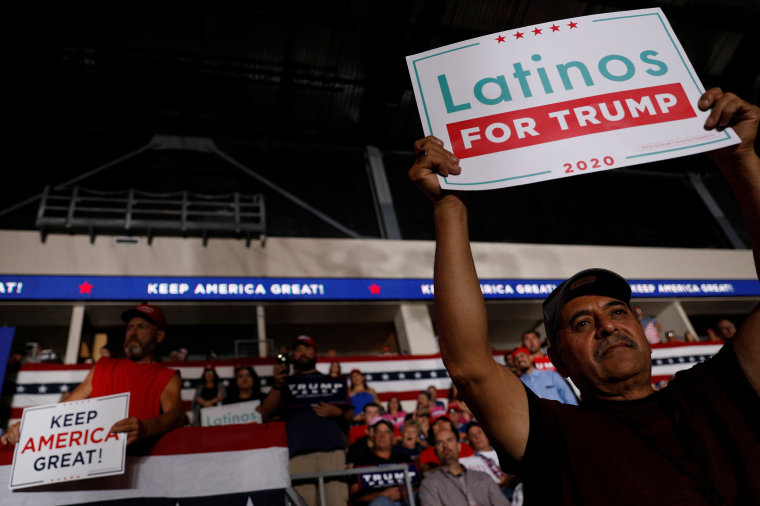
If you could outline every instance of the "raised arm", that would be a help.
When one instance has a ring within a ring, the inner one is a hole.
[[[268,394],[261,403],[261,408],[262,418],[264,422],[270,421],[276,413],[282,398],[282,390],[285,386],[287,375],[287,366],[279,363],[274,366],[273,371],[274,383]]]
[[[760,278],[760,160],[755,149],[755,143],[760,117],[760,108],[745,101],[731,93],[724,93],[720,88],[713,88],[705,93],[700,99],[699,106],[702,110],[712,109],[704,127],[708,129],[719,129],[731,126],[741,139],[740,144],[714,151],[710,154],[731,186],[739,204],[748,230],[757,274]],[[743,371],[756,392],[760,395],[760,304],[746,320],[733,338],[734,349]]]
[[[442,141],[432,136],[415,142],[417,160],[409,172],[409,178],[433,201],[436,233],[436,248],[434,269],[435,307],[441,353],[445,366],[465,401],[485,429],[494,444],[502,447],[516,460],[523,456],[527,442],[529,423],[527,397],[520,381],[514,374],[494,361],[489,343],[485,305],[470,248],[466,206],[460,194],[441,191],[435,172],[445,176],[460,174],[458,159],[444,148]]]

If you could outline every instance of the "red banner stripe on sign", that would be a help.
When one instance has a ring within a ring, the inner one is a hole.
[[[695,117],[695,113],[680,83],[663,85],[593,96],[532,108],[519,110],[447,124],[448,133],[455,155],[462,159],[570,138],[645,125],[675,121]]]

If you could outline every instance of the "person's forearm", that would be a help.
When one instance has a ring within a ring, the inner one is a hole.
[[[443,360],[452,378],[460,379],[481,372],[481,364],[483,360],[491,360],[488,342],[485,305],[474,264],[469,241],[467,208],[460,198],[454,195],[448,195],[435,204],[436,246],[434,271],[436,317],[439,334],[439,342]]]
[[[737,167],[720,167],[732,188],[740,206],[749,235],[751,247],[753,251],[756,273],[760,279],[760,158],[753,152],[736,162]]]
[[[183,426],[184,412],[180,409],[176,409],[160,415],[154,418],[145,420],[143,423],[143,430],[139,438],[148,438],[160,435],[171,430]]]
[[[264,399],[261,404],[261,412],[263,421],[267,421],[272,418],[278,407],[281,399],[281,390],[274,387],[270,389],[268,395]]]

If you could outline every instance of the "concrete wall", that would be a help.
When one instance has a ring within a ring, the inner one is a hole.
[[[155,238],[150,246],[142,236],[138,245],[116,244],[113,237],[99,235],[91,245],[87,236],[50,235],[43,244],[38,233],[29,231],[0,231],[0,274],[213,276],[416,277],[432,277],[434,244],[427,241],[404,241],[337,239],[269,238],[264,248],[254,241],[248,249],[242,240],[210,239],[205,248],[200,239]],[[626,277],[655,278],[736,278],[756,279],[750,250],[683,249],[484,243],[475,243],[472,248],[480,277],[545,278],[566,277],[581,269],[593,266],[609,268]]]

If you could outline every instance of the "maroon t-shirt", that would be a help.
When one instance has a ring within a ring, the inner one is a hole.
[[[646,504],[679,505],[760,505],[760,398],[743,375],[731,346],[727,344],[714,358],[677,374],[666,388],[644,399],[620,402],[585,402],[578,407],[540,399],[526,388],[530,411],[530,432],[524,458],[518,463],[499,450],[500,463],[505,472],[522,475],[526,504],[591,505],[637,506]]]

